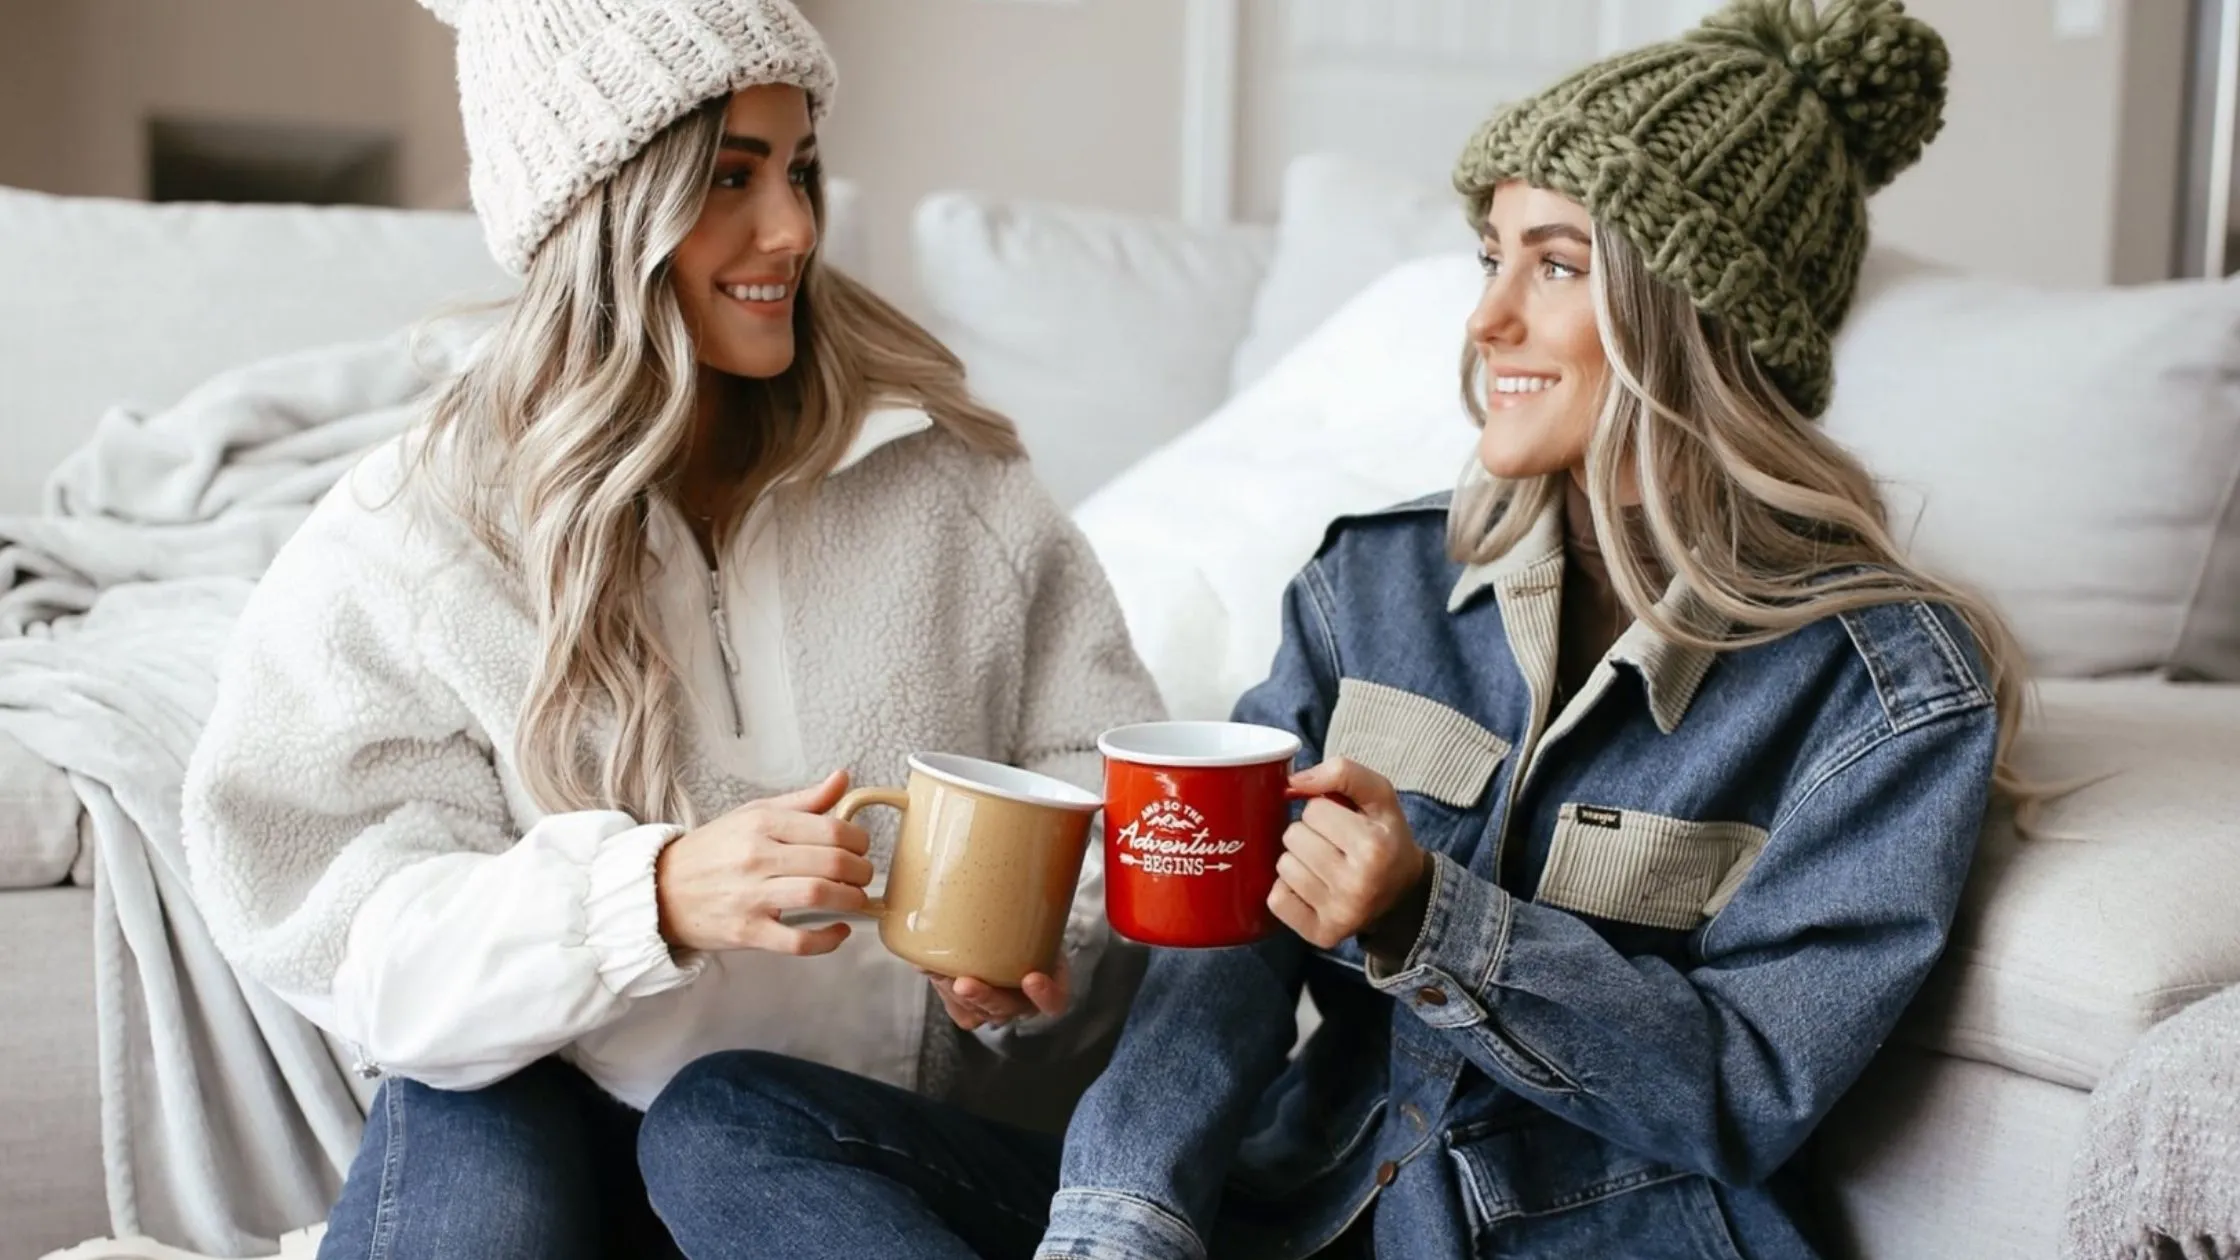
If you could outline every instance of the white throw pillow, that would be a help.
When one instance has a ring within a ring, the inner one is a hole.
[[[0,512],[35,512],[43,480],[64,455],[85,440],[111,404],[152,412],[224,369],[294,350],[388,333],[447,302],[502,295],[512,286],[488,255],[474,217],[465,214],[266,206],[153,204],[58,197],[0,188]]]
[[[1231,377],[1231,392],[1240,392],[1257,380],[1349,300],[1401,262],[1470,248],[1472,240],[1459,196],[1448,187],[1409,179],[1347,154],[1307,154],[1293,160],[1285,170],[1274,257],[1254,307],[1250,330],[1236,350]]]
[[[1213,412],[1227,396],[1230,355],[1243,333],[1269,257],[1269,231],[1251,227],[1198,228],[1170,220],[940,192],[921,202],[914,219],[914,253],[930,328],[965,362],[974,393],[1015,421],[1043,480],[1060,502],[1071,505],[1156,447]]]
[[[1473,256],[1464,254],[1410,263],[1393,271],[1341,310],[1259,381],[1203,423],[1137,464],[1080,506],[1075,515],[1108,571],[1135,642],[1176,718],[1225,718],[1239,693],[1265,677],[1278,642],[1281,592],[1317,548],[1331,518],[1453,487],[1474,447],[1476,435],[1462,406],[1458,366],[1465,319],[1484,283]]]
[[[2059,291],[1930,270],[1887,253],[1872,256],[1855,308],[1836,346],[1836,389],[1824,425],[1882,480],[1899,539],[1923,565],[1988,593],[2011,621],[2038,673],[2074,677],[2163,668],[2178,676],[2240,679],[2240,284],[2195,282]]]

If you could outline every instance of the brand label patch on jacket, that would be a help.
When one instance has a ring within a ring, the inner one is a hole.
[[[1622,828],[1623,813],[1619,810],[1596,806],[1578,805],[1575,809],[1575,817],[1579,823],[1600,828],[1614,830]]]

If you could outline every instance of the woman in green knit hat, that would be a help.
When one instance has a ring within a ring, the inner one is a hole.
[[[1867,234],[1866,197],[1913,162],[1939,127],[1948,60],[1941,39],[1892,0],[1739,0],[1683,38],[1598,63],[1485,122],[1455,170],[1488,277],[1463,352],[1465,393],[1484,434],[1460,491],[1338,522],[1287,596],[1283,647],[1235,717],[1297,734],[1304,796],[1268,906],[1285,928],[1250,949],[1156,952],[1116,1058],[1077,1110],[1062,1153],[927,1102],[770,1059],[678,1085],[699,1118],[657,1104],[647,1125],[697,1127],[695,1142],[806,1207],[790,1221],[758,1195],[705,1255],[1026,1255],[1156,1260],[1386,1256],[1793,1258],[1818,1255],[1797,1153],[1890,1032],[1942,948],[2019,708],[2021,660],[1993,611],[1900,554],[1867,471],[1815,427],[1832,389],[1830,341],[1849,305]],[[1304,987],[1323,1019],[1296,1054],[1294,1012]]]

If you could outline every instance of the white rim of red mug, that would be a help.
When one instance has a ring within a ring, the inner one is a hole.
[[[1135,765],[1183,768],[1221,768],[1292,762],[1302,744],[1292,732],[1257,724],[1220,721],[1171,721],[1133,724],[1106,731],[1098,740],[1099,751],[1109,759]]]

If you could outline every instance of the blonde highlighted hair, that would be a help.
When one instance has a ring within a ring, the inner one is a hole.
[[[617,808],[639,818],[695,825],[697,812],[682,787],[677,668],[656,634],[649,584],[655,564],[647,543],[655,501],[675,484],[693,440],[700,371],[695,346],[672,285],[671,258],[699,219],[722,136],[725,100],[718,97],[656,136],[633,161],[582,200],[537,250],[522,287],[476,361],[436,396],[416,470],[518,576],[540,622],[538,662],[517,728],[516,757],[527,788],[547,811]],[[977,450],[1014,457],[1022,450],[1010,422],[970,399],[960,362],[932,336],[864,286],[811,256],[803,266],[794,313],[796,356],[783,375],[745,387],[732,434],[746,468],[715,534],[726,538],[761,492],[816,482],[842,458],[873,404],[892,399],[923,407],[938,425]],[[822,179],[813,176],[806,189],[821,236],[825,215]]]
[[[1592,284],[1597,325],[1611,372],[1585,457],[1588,495],[1613,586],[1629,614],[1672,641],[1720,652],[1760,644],[1844,611],[1901,600],[1924,600],[1951,608],[1975,635],[1994,695],[1999,723],[1994,787],[2008,799],[2026,803],[2042,792],[2016,775],[2009,754],[2028,696],[2022,649],[2003,620],[1982,597],[1922,571],[1907,559],[1890,533],[1881,496],[1866,468],[1788,401],[1734,331],[1655,276],[1627,237],[1595,225]],[[1560,502],[1568,471],[1530,479],[1472,478],[1457,495],[1447,528],[1450,553],[1465,564],[1492,560],[1515,546],[1543,511]],[[1677,576],[1726,630],[1690,624],[1658,606],[1657,571]],[[1619,490],[1630,462],[1653,557],[1618,520]],[[1462,361],[1463,398],[1475,422],[1484,427],[1483,367],[1475,344],[1465,344]]]

